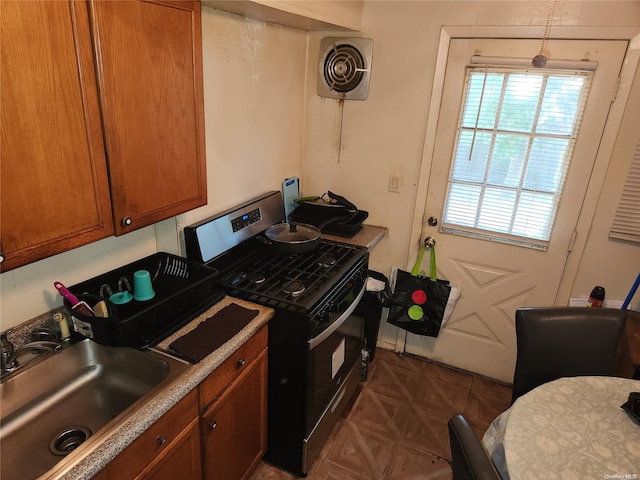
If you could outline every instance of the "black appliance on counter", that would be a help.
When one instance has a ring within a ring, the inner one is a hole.
[[[246,203],[190,226],[184,229],[187,258],[204,263],[217,271],[216,281],[229,295],[273,308],[276,313],[269,323],[268,366],[268,445],[265,460],[300,476],[306,475],[344,409],[357,390],[361,377],[364,342],[364,319],[356,307],[364,294],[368,267],[368,252],[365,248],[322,239],[316,250],[305,253],[281,253],[261,241],[262,234],[269,227],[284,220],[284,207],[281,192],[270,192]]]

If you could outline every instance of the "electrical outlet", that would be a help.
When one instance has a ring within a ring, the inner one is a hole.
[[[402,181],[402,179],[401,175],[391,173],[389,179],[389,184],[388,191],[394,193],[400,193],[400,189]]]

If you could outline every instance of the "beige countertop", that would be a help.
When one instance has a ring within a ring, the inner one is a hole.
[[[67,457],[68,461],[64,461],[40,479],[87,480],[94,476],[166,412],[198,385],[233,353],[256,333],[270,320],[274,313],[272,309],[231,297],[225,296],[222,300],[157,346],[158,350],[167,350],[170,343],[194,329],[201,323],[229,304],[234,303],[249,309],[258,310],[259,314],[238,333],[223,345],[197,364],[191,366],[150,401],[141,406],[134,414],[127,417],[123,422],[101,435],[100,442],[88,453],[84,453],[81,447]]]
[[[366,247],[370,250],[383,239],[387,232],[387,228],[379,226],[368,225],[364,224],[362,229],[351,238],[342,237],[328,234],[322,234],[322,238],[339,242],[362,246]]]

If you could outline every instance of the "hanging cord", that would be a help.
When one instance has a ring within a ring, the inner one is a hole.
[[[551,0],[548,8],[545,28],[540,49],[539,54],[535,56],[532,60],[532,65],[537,68],[541,68],[545,66],[547,61],[547,58],[544,53],[545,51],[547,41],[549,37],[552,19],[555,8],[555,0]]]
[[[341,160],[342,140],[343,130],[344,104],[344,99],[338,99],[338,107],[340,116],[339,121],[339,126],[337,152],[337,163],[340,164]]]

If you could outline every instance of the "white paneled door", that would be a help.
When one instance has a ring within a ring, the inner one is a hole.
[[[551,236],[545,249],[501,242],[486,236],[482,238],[448,233],[441,230],[442,220],[437,226],[424,228],[424,234],[433,236],[436,240],[438,275],[462,286],[462,294],[449,322],[436,339],[408,334],[405,347],[407,352],[511,383],[516,355],[514,313],[517,308],[525,306],[546,306],[554,304],[600,143],[627,47],[627,41],[573,40],[554,40],[547,43],[549,59],[597,61],[581,126],[577,136]],[[424,213],[424,217],[442,218],[458,130],[460,111],[464,98],[466,69],[473,55],[518,58],[532,58],[540,49],[540,40],[496,39],[454,39],[450,41],[432,157],[422,160],[431,163]]]

